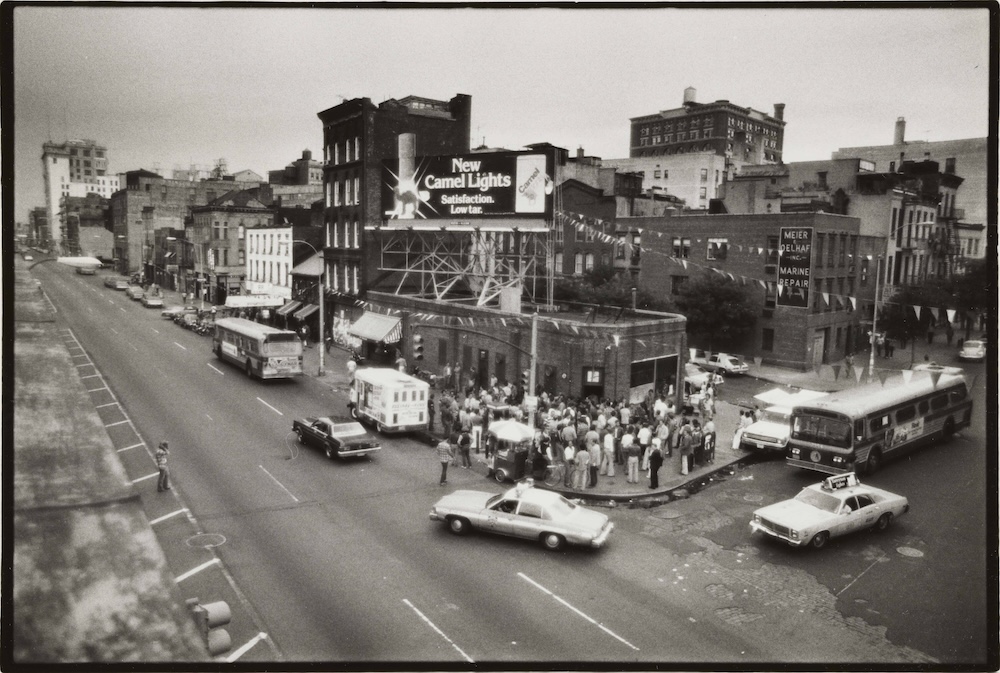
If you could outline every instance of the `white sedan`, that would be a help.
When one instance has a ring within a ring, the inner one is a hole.
[[[910,507],[906,498],[881,489],[861,484],[853,472],[827,478],[823,482],[805,487],[795,498],[776,503],[756,510],[750,523],[751,533],[760,532],[784,541],[793,546],[810,545],[817,549],[825,546],[829,539],[864,529],[873,528],[879,531],[885,530],[895,518],[907,512]]]
[[[986,346],[984,342],[980,340],[969,340],[964,342],[961,349],[958,354],[958,359],[970,361],[983,361],[986,353]]]
[[[608,516],[577,504],[555,492],[534,488],[530,479],[520,482],[516,487],[501,494],[468,490],[459,490],[440,499],[431,509],[429,519],[447,523],[452,533],[462,535],[473,529],[515,537],[540,541],[547,549],[558,550],[568,543],[597,548],[603,545],[614,527]]]

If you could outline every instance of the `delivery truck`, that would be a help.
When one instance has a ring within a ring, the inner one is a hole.
[[[427,429],[429,420],[428,413],[429,383],[391,368],[359,368],[354,373],[350,402],[352,415],[355,419],[373,424],[380,433],[406,432]]]

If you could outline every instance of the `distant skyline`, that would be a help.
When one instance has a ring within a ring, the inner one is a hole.
[[[166,174],[194,163],[207,169],[224,157],[231,173],[248,168],[263,176],[297,159],[306,148],[322,159],[322,126],[316,114],[347,99],[369,97],[374,103],[414,95],[446,100],[459,93],[472,95],[472,144],[515,149],[541,141],[606,159],[628,157],[629,118],[680,107],[686,87],[695,87],[698,103],[722,99],[772,115],[774,103],[785,103],[784,161],[823,160],[842,147],[892,144],[896,118],[907,119],[907,140],[953,140],[990,135],[990,76],[997,57],[990,49],[990,13],[984,6],[936,6],[876,9],[665,6],[501,9],[483,8],[343,8],[37,5],[13,8],[14,142],[3,149],[14,154],[14,218],[24,221],[30,208],[44,205],[41,144],[86,137],[108,147],[109,173],[156,168]]]

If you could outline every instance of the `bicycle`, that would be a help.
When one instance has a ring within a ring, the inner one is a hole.
[[[566,468],[565,463],[556,463],[550,464],[546,467],[544,482],[546,485],[551,487],[563,485],[565,476]]]

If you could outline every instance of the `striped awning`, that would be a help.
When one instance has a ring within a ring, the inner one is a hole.
[[[292,300],[285,304],[280,308],[276,310],[276,314],[280,316],[286,316],[291,313],[297,309],[302,305],[302,301]]]
[[[383,342],[389,344],[398,342],[401,337],[401,318],[366,311],[359,319],[352,324],[347,332],[364,340],[376,342]]]
[[[296,312],[293,317],[297,320],[303,320],[307,318],[317,311],[318,311],[318,306],[314,304],[306,304]]]

